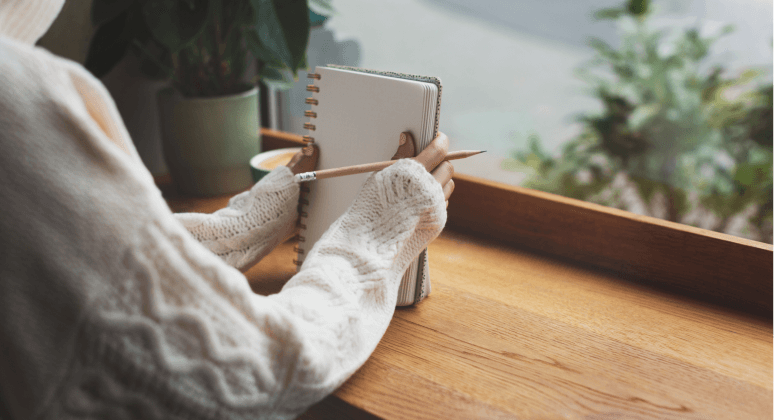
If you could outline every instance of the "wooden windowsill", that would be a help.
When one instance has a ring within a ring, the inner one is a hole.
[[[768,318],[772,316],[772,286],[774,249],[772,245],[627,212],[560,196],[456,173],[454,177],[456,188],[450,200],[447,227],[483,237],[500,240],[517,247],[535,250],[595,267],[617,272],[622,278],[650,285],[705,301]],[[263,150],[303,145],[300,136],[262,128]]]
[[[647,418],[732,419],[771,418],[772,408],[771,246],[621,212],[555,196],[456,175],[457,188],[450,203],[448,228],[429,246],[432,295],[417,306],[397,309],[394,319],[372,357],[338,391],[310,409],[302,418],[403,418],[407,419],[468,418]],[[284,243],[246,274],[256,293],[275,294],[294,273],[292,243]],[[173,211],[212,211],[225,205],[228,197],[202,199],[168,196]],[[264,130],[264,149],[287,147],[298,141],[297,136]]]

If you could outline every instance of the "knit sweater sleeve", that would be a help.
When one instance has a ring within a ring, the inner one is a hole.
[[[404,159],[369,178],[349,209],[326,232],[308,254],[298,274],[287,283],[280,293],[267,298],[292,312],[298,321],[295,326],[305,343],[298,355],[297,364],[282,398],[285,403],[308,405],[317,401],[338,387],[361,366],[372,353],[385,332],[395,309],[400,282],[403,274],[413,260],[440,232],[446,221],[445,201],[441,187],[424,168],[414,160]]]
[[[441,230],[446,220],[442,189],[420,164],[406,159],[371,177],[350,208],[328,231],[310,253],[299,273],[276,295],[266,297],[253,294],[241,274],[204,249],[181,227],[158,220],[146,226],[140,238],[125,251],[122,259],[127,275],[119,281],[111,280],[80,330],[76,361],[66,377],[50,413],[59,418],[89,416],[99,412],[121,412],[129,418],[160,419],[165,418],[294,418],[337,388],[366,361],[382,337],[393,315],[400,278],[411,261]]]
[[[250,189],[231,198],[228,206],[211,214],[193,213],[181,213],[175,214],[176,219],[203,245],[233,267],[244,271],[259,261],[279,244],[293,234],[297,217],[297,209],[299,186],[293,179],[293,175],[289,168],[282,166],[277,168]]]
[[[370,178],[351,207],[313,248],[300,271],[278,294],[267,297],[254,294],[242,274],[206,248],[173,216],[132,147],[115,136],[126,134],[111,100],[100,83],[76,64],[0,39],[0,162],[0,310],[0,417],[55,419],[98,418],[143,419],[221,419],[294,418],[340,385],[369,357],[386,329],[393,313],[401,274],[420,250],[439,233],[445,222],[444,196],[440,186],[416,161],[404,160]]]

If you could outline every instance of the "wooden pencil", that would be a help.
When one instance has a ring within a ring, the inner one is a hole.
[[[296,174],[295,177],[296,182],[305,182],[328,178],[378,171],[383,169],[399,161],[397,160],[387,161],[372,163],[356,165],[344,167],[314,171]],[[479,154],[485,151],[462,150],[448,153],[444,160],[452,160],[465,158]]]

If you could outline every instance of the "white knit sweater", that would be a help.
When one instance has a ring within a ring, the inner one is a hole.
[[[367,360],[384,333],[393,314],[401,275],[414,257],[440,232],[446,220],[442,187],[416,162],[405,160],[371,177],[348,212],[337,221],[309,254],[300,272],[276,295],[265,297],[253,294],[239,269],[248,266],[280,242],[293,226],[298,188],[287,169],[282,167],[215,215],[173,215],[141,162],[110,97],[100,83],[78,65],[31,46],[56,13],[39,5],[47,0],[0,0],[0,417],[4,419],[214,419],[293,418],[337,388]]]

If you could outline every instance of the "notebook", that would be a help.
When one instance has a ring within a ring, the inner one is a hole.
[[[409,131],[414,138],[418,153],[437,137],[441,94],[441,81],[437,78],[330,65],[317,67],[312,75],[315,84],[306,87],[312,94],[306,101],[312,108],[306,113],[311,119],[305,126],[310,132],[303,140],[316,143],[320,149],[317,170],[390,160],[398,149],[400,132]],[[333,222],[346,211],[370,173],[319,180],[306,184],[301,197],[301,231],[299,240],[297,265],[302,266],[304,257]],[[404,274],[399,291],[397,306],[413,305],[423,299],[431,292],[426,248]]]

